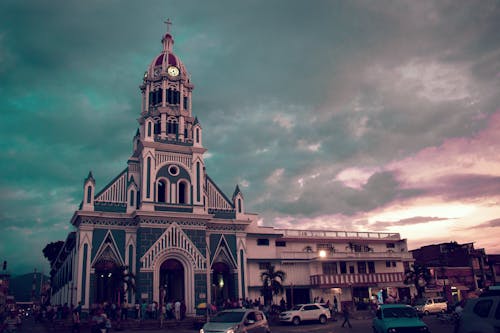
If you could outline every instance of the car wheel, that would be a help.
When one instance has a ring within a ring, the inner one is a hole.
[[[326,324],[327,320],[326,316],[325,315],[321,315],[319,318],[320,325],[321,324]]]
[[[300,318],[298,317],[294,317],[292,321],[293,325],[297,325],[296,326],[300,324]]]
[[[429,311],[427,309],[425,312],[424,310],[424,315],[427,316],[429,315]]]

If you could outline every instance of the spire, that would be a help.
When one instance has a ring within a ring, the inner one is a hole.
[[[93,176],[92,171],[89,171],[89,173],[85,180],[83,181],[85,182],[89,181],[89,180],[95,183],[95,180]]]
[[[235,197],[239,194],[242,196],[242,193],[238,185],[237,184],[234,192],[232,197],[233,201]]]
[[[138,127],[135,135],[135,137],[136,137],[140,136],[140,132]]]
[[[197,117],[195,117],[195,119],[193,123],[193,125],[195,125],[199,124],[199,121]]]
[[[163,49],[164,52],[168,52],[171,53],[173,44],[174,43],[173,38],[170,32],[170,28],[172,24],[170,18],[167,18],[167,20],[163,22],[167,25],[167,29],[166,33],[162,39]]]

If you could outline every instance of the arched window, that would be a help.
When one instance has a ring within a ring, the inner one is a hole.
[[[169,118],[167,121],[167,134],[177,134],[178,130],[178,124],[176,119],[174,118]]]
[[[161,132],[161,123],[158,119],[158,123],[157,121],[154,125],[154,134],[160,134]]]
[[[149,198],[150,198],[150,181],[151,163],[151,159],[149,156],[147,159],[146,182],[146,197]]]
[[[196,135],[195,133],[196,139],[195,137],[196,143],[199,143],[199,128],[196,128]]]
[[[164,180],[160,180],[159,182],[158,180],[157,190],[158,200],[156,201],[165,203],[166,201],[166,187],[167,189],[166,183]]]
[[[150,137],[152,133],[152,126],[151,122],[148,122],[148,130],[147,134],[148,132],[148,137]]]
[[[92,191],[92,187],[89,185],[87,188],[87,203],[90,204],[91,202]]]
[[[241,199],[238,199],[238,213],[241,213],[242,211],[241,203]]]
[[[178,190],[178,203],[181,204],[186,204],[187,202],[188,196],[187,189],[188,187],[186,183],[182,181],[182,182],[179,183]]]
[[[197,162],[196,169],[196,177],[197,195],[197,200],[199,203],[200,199],[200,162]]]
[[[133,190],[131,190],[130,195],[130,206],[134,206],[135,198],[134,199],[135,195],[135,191]]]

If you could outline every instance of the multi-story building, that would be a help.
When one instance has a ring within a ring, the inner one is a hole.
[[[250,297],[259,297],[261,284],[260,277],[262,270],[271,265],[287,274],[285,285],[287,302],[297,304],[319,299],[333,301],[334,296],[342,303],[355,303],[359,309],[366,306],[384,288],[389,297],[402,300],[411,298],[410,286],[403,284],[405,269],[414,261],[407,248],[407,242],[397,233],[385,233],[278,229],[262,227],[247,234],[247,261],[249,277],[248,286]]]
[[[444,296],[450,302],[461,300],[469,295],[489,286],[492,285],[487,264],[486,255],[484,249],[475,249],[473,243],[458,244],[457,242],[444,243],[428,245],[415,250],[410,251],[415,259],[416,264],[425,266],[429,268],[433,277],[426,289],[426,295],[439,295]]]
[[[395,297],[410,297],[403,283],[404,264],[413,260],[407,250],[406,242],[397,233],[385,233],[285,230],[257,226],[258,215],[246,212],[244,197],[238,186],[231,197],[227,196],[208,175],[205,166],[202,126],[193,113],[193,85],[185,65],[173,51],[173,38],[169,31],[162,38],[163,51],[153,58],[144,75],[140,89],[142,101],[137,134],[133,137],[133,149],[126,168],[98,192],[91,172],[84,181],[82,203],[70,221],[76,230],[70,234],[51,268],[52,304],[76,304],[81,301],[84,310],[100,302],[121,302],[123,287],[120,274],[131,273],[135,276],[136,291],[126,290],[125,297],[129,304],[145,301],[162,303],[173,298],[185,301],[188,316],[194,314],[198,303],[221,302],[226,299],[256,298],[260,296],[260,273],[271,264],[287,273],[285,297],[289,304],[307,301],[318,296],[330,299],[335,295],[345,301],[367,302],[371,294],[383,288],[393,288],[388,292]]]

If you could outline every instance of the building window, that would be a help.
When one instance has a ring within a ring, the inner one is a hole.
[[[201,183],[200,176],[200,162],[197,162],[196,169],[196,180],[197,200],[199,203],[200,199],[200,194],[201,196],[200,189],[200,181]]]
[[[332,275],[337,274],[337,263],[335,262],[327,262],[322,264],[323,272],[324,275]]]
[[[90,204],[91,202],[92,191],[92,187],[89,185],[87,188],[87,203]]]
[[[393,243],[386,243],[386,248],[395,248],[395,244]]]
[[[391,262],[392,267],[396,267],[396,262],[394,261]]]
[[[275,241],[275,246],[278,247],[286,247],[286,241],[277,241],[279,240]]]
[[[390,261],[386,261],[386,267],[391,267],[391,262]]]
[[[195,139],[196,143],[199,143],[199,128],[196,128],[195,135]]]
[[[345,274],[347,273],[346,262],[340,262],[340,270],[341,274]]]
[[[149,157],[147,158],[146,183],[146,197],[149,198],[150,198],[150,186],[151,180],[150,182],[151,164],[151,158]]]
[[[135,195],[135,191],[133,190],[131,190],[130,193],[130,206],[133,206],[134,205],[135,197],[134,199]]]
[[[242,212],[241,203],[241,199],[238,199],[238,213],[241,213]]]
[[[152,134],[152,126],[151,122],[148,122],[148,134],[147,134],[149,138]]]
[[[159,121],[155,123],[154,126],[154,134],[160,134],[161,132],[161,122]]]
[[[259,262],[259,269],[262,270],[266,270],[271,266],[270,262]]]
[[[259,238],[258,240],[257,238],[257,245],[260,246],[269,246],[269,239],[263,239]]]
[[[185,96],[184,99],[184,104],[183,108],[186,110],[189,108],[188,97]]]
[[[355,269],[354,266],[350,265],[349,268],[349,272],[350,274],[354,274],[355,273]]]
[[[160,180],[158,183],[157,188],[157,192],[158,200],[156,201],[164,203],[166,202],[166,187],[167,189],[166,183],[164,180]]]
[[[369,261],[368,264],[368,273],[375,273],[375,265],[373,261]]]
[[[179,204],[186,204],[187,192],[187,187],[185,182],[181,182],[179,183],[178,192],[179,192],[178,196],[178,200]]]
[[[365,274],[367,273],[366,266],[366,262],[364,261],[359,261],[361,262],[357,262],[358,273],[361,274]]]

